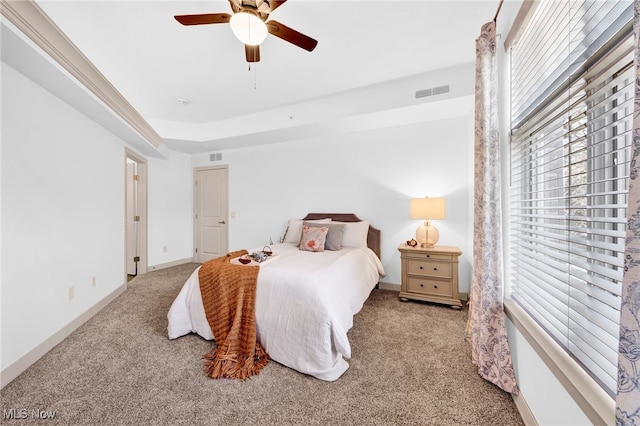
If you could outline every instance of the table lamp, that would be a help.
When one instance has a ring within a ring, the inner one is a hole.
[[[433,248],[439,239],[439,231],[431,224],[431,220],[445,219],[445,198],[432,198],[426,197],[424,198],[415,198],[410,200],[410,213],[411,219],[417,219],[424,220],[423,224],[416,229],[416,239],[420,244],[421,247]]]

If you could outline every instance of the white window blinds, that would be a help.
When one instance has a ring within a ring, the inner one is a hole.
[[[588,0],[540,0],[525,28],[521,32],[512,50],[511,62],[512,122],[516,127],[537,107],[549,100],[554,92],[566,90],[571,75],[575,75],[586,62],[629,21],[633,13],[633,0],[618,1]]]
[[[534,12],[529,25],[511,49],[512,121],[510,222],[512,287],[513,298],[613,396],[616,390],[620,295],[623,270],[627,193],[632,125],[634,80],[631,22],[632,1],[542,1]]]

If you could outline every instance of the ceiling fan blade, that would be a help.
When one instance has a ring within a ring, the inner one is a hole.
[[[273,20],[269,20],[266,24],[269,33],[291,43],[308,51],[313,51],[318,42],[316,40]]]
[[[250,63],[255,62],[259,62],[260,60],[260,52],[259,45],[251,46],[253,45],[245,45],[245,49],[246,61]]]
[[[229,23],[231,15],[226,13],[216,13],[212,14],[207,14],[185,15],[179,15],[173,16],[177,21],[183,25],[195,25],[210,24]]]
[[[280,6],[286,2],[288,0],[264,0],[269,4],[270,8],[270,14]]]

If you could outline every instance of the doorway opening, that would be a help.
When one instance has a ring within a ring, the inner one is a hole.
[[[147,273],[147,187],[146,164],[144,159],[127,150],[125,157],[125,274],[127,282],[139,274]]]

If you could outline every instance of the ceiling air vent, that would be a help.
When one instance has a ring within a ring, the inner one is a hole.
[[[422,98],[437,95],[448,93],[450,89],[450,85],[442,85],[444,86],[439,86],[426,89],[424,89],[416,91],[415,96],[417,98]]]
[[[222,153],[212,153],[214,154],[210,154],[210,161],[221,161],[222,159]]]

